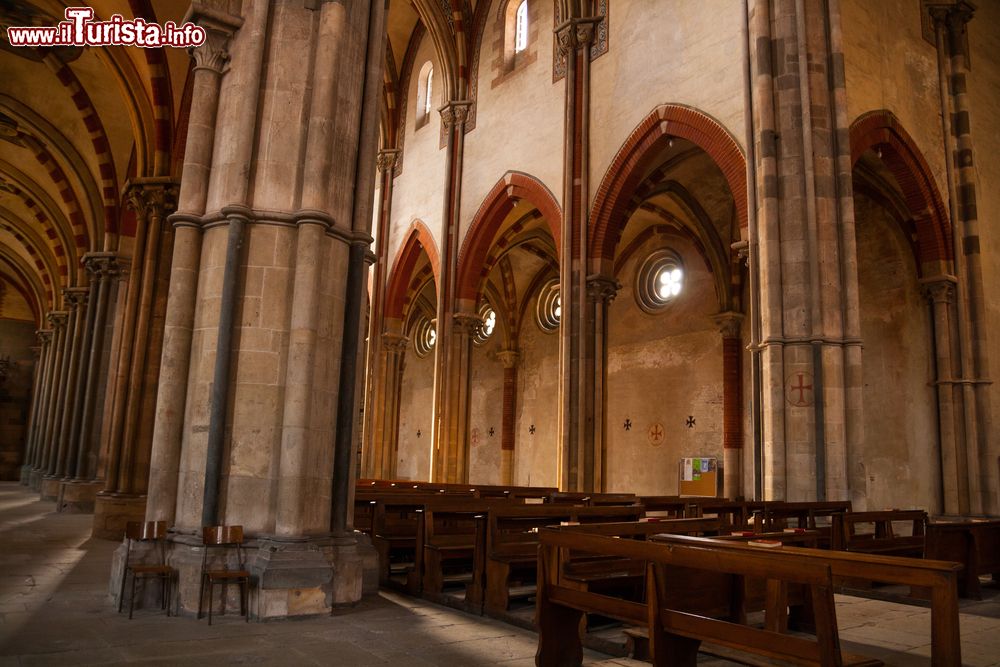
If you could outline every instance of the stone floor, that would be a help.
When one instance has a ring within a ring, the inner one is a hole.
[[[56,514],[54,503],[37,501],[37,495],[14,483],[0,483],[0,666],[111,664],[212,665],[237,664],[292,665],[322,664],[424,666],[533,665],[536,636],[527,630],[386,592],[334,617],[271,623],[245,623],[234,617],[219,618],[213,627],[192,618],[165,618],[160,611],[137,611],[134,621],[116,613],[107,594],[110,559],[115,543],[89,538],[91,516]],[[929,665],[929,609],[839,595],[837,612],[845,649],[879,658],[892,665]],[[963,661],[970,665],[1000,665],[1000,596],[986,602],[962,604]],[[646,664],[587,651],[584,664],[603,667]],[[733,664],[705,656],[706,665]]]

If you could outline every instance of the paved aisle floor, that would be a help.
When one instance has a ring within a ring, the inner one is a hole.
[[[107,592],[111,556],[116,544],[89,538],[91,516],[57,514],[54,503],[38,501],[36,494],[15,483],[0,483],[0,666],[118,664],[131,663],[170,665],[394,665],[399,667],[487,665],[533,666],[536,636],[529,631],[388,592],[333,617],[270,623],[245,623],[235,617],[224,617],[212,626],[192,618],[165,618],[159,610],[137,612],[134,621],[116,613]],[[849,650],[877,657],[897,665],[929,665],[929,609],[839,596],[838,609],[842,639],[847,640]],[[1000,597],[989,602],[962,606],[963,661],[971,665],[1000,665]],[[585,665],[645,665],[586,652]],[[704,664],[733,664],[706,658]]]

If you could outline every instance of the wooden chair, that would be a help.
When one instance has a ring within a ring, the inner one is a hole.
[[[240,585],[241,614],[249,621],[248,599],[251,573],[246,569],[243,548],[243,526],[207,526],[202,528],[204,549],[201,571],[201,582],[199,594],[199,605],[198,618],[202,618],[205,588],[207,583],[208,593],[208,623],[212,625],[212,609],[213,589],[216,584],[221,584],[223,588],[222,600],[223,602],[222,613],[225,614],[226,598],[226,588],[230,582]],[[222,549],[224,556],[221,567],[209,567],[209,552],[213,549]],[[230,569],[225,555],[232,550],[236,552],[237,569]]]
[[[169,617],[170,588],[175,570],[166,564],[165,551],[165,540],[167,525],[164,520],[154,522],[127,522],[126,529],[127,552],[123,569],[118,604],[118,613],[122,611],[128,574],[132,573],[132,582],[130,598],[129,619],[133,618],[136,584],[136,579],[159,579],[161,586],[161,609],[165,609]],[[133,542],[152,542],[154,554],[158,553],[157,562],[151,564],[131,562]]]

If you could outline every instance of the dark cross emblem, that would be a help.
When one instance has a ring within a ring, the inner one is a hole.
[[[632,426],[632,423],[630,419],[626,419],[623,426],[625,431],[630,431]]]
[[[695,418],[693,416],[689,416],[686,421],[686,425],[688,428],[692,428],[695,426],[696,422]]]
[[[417,438],[420,438],[421,436],[421,431],[418,429],[416,433]]]
[[[492,425],[488,432],[490,437],[493,437],[495,433],[495,431]]]
[[[529,428],[529,432],[532,436],[534,434],[536,429],[534,424],[531,424]]]

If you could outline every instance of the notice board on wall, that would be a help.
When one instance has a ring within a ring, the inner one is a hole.
[[[680,459],[679,468],[679,495],[684,496],[718,497],[721,475],[717,459],[710,457],[691,457]]]

